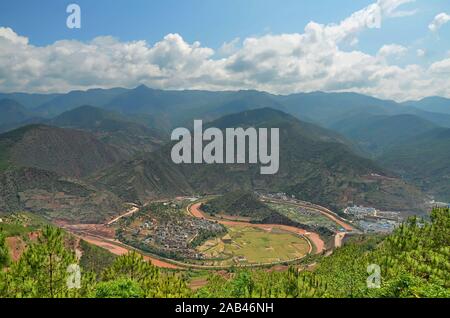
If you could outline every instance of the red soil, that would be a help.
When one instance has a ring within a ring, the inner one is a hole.
[[[290,226],[285,225],[271,224],[254,224],[246,222],[242,222],[222,220],[214,220],[224,225],[233,226],[237,226],[254,227],[266,230],[270,230],[273,228],[275,228],[290,232],[299,235],[305,236],[315,245],[316,249],[316,254],[321,254],[324,250],[324,242],[317,233],[304,231],[305,230]],[[190,206],[190,213],[194,216],[198,218],[202,218],[207,219],[207,218],[200,209],[201,203],[197,203]]]
[[[103,248],[116,255],[122,255],[126,254],[132,250],[132,248],[128,248],[121,245],[112,240],[99,238],[85,234],[75,234],[82,239],[89,243]],[[175,269],[180,269],[180,267],[170,263],[163,261],[159,259],[143,255],[144,259],[151,262],[155,266],[162,268]]]
[[[26,249],[26,245],[24,241],[19,237],[7,237],[6,239],[6,243],[8,247],[10,252],[11,258],[14,261],[18,261],[25,250]]]

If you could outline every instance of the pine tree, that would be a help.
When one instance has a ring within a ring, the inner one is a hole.
[[[142,292],[143,297],[155,298],[184,297],[188,296],[190,292],[184,279],[174,274],[166,273],[161,273],[161,271],[150,263],[144,260],[143,256],[132,250],[130,253],[121,256],[116,259],[112,266],[105,270],[103,277],[103,281],[107,281],[112,282],[118,279],[123,280],[123,279],[132,281],[138,284]]]
[[[12,264],[7,276],[9,297],[22,297],[53,298],[74,296],[74,291],[69,289],[68,280],[70,274],[68,271],[69,265],[76,264],[76,258],[73,252],[66,248],[64,241],[64,236],[61,229],[47,226],[43,230],[39,238],[37,243],[32,243],[25,251],[18,262]]]
[[[6,243],[6,238],[4,234],[0,228],[0,270],[5,267],[9,265],[10,260],[10,256],[8,247]]]

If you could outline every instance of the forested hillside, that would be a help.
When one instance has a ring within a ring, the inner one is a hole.
[[[261,175],[259,165],[251,164],[221,164],[199,165],[186,164],[176,165],[170,160],[170,147],[164,147],[159,151],[128,161],[123,161],[88,178],[92,184],[110,190],[128,202],[145,202],[159,197],[197,193],[217,194],[231,191],[256,190],[275,192],[279,191],[294,195],[299,198],[338,210],[346,207],[350,201],[356,204],[375,206],[381,209],[390,209],[407,213],[423,211],[424,196],[414,187],[397,178],[370,160],[355,154],[340,135],[312,124],[300,121],[294,117],[278,110],[264,108],[225,116],[209,124],[220,129],[231,127],[280,128],[280,170],[274,175]]]

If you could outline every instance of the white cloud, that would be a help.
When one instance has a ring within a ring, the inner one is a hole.
[[[435,74],[440,74],[444,75],[446,74],[450,76],[450,58],[433,63],[430,67],[430,71]]]
[[[11,28],[7,28],[2,27],[4,28],[0,28],[0,38],[2,38],[11,42],[15,44],[27,45],[28,43],[28,38],[17,35]]]
[[[427,53],[426,50],[422,49],[417,49],[416,53],[418,57],[425,57]]]
[[[405,10],[398,10],[398,8],[405,4],[415,2],[415,0],[378,0],[378,4],[380,7],[385,16],[390,17],[402,17],[409,16],[413,15],[417,13],[417,9]]]
[[[406,54],[408,50],[406,47],[399,45],[395,44],[392,44],[388,45],[384,45],[378,52],[378,56],[383,57],[387,57],[391,56],[398,57],[402,56]]]
[[[232,40],[233,41],[223,43],[218,52],[221,56],[229,56],[237,52],[238,50],[238,46],[240,42],[240,38],[238,37]]]
[[[437,15],[436,15],[434,19],[430,24],[428,27],[432,32],[436,32],[437,31],[445,24],[450,21],[450,15],[446,13],[441,13]]]
[[[202,46],[199,42],[187,43],[179,34],[169,34],[160,41],[152,45],[144,41],[122,42],[112,37],[99,37],[87,42],[69,40],[59,41],[44,47],[37,47],[29,44],[27,39],[18,35],[8,28],[0,28],[0,91],[56,92],[97,87],[133,87],[142,83],[156,88],[175,89],[206,89],[217,90],[240,89],[255,89],[278,93],[319,90],[330,91],[354,91],[399,100],[423,97],[427,95],[450,95],[450,88],[447,80],[449,60],[438,61],[429,68],[413,65],[401,67],[390,64],[389,56],[400,56],[406,52],[404,47],[394,44],[383,46],[375,56],[356,50],[345,51],[340,48],[341,44],[356,43],[358,34],[365,29],[381,27],[383,19],[399,15],[401,5],[411,2],[410,0],[381,0],[353,14],[339,23],[326,25],[313,22],[308,23],[302,33],[267,35],[232,41],[223,45],[217,53],[212,49]]]

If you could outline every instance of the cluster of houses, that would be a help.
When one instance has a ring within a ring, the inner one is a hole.
[[[363,219],[367,217],[368,216],[372,216],[376,215],[377,211],[376,209],[372,207],[354,206],[352,207],[347,207],[344,211],[345,214],[351,216],[352,218],[359,219]]]
[[[149,246],[165,252],[175,253],[181,257],[193,259],[201,259],[204,257],[191,246],[191,242],[202,232],[215,233],[220,233],[224,230],[220,224],[204,219],[193,218],[186,216],[185,217],[166,219],[155,219],[145,218],[142,222],[138,222],[138,226],[133,226],[127,230],[133,237],[134,240],[138,240]]]
[[[255,194],[261,198],[262,199],[266,199],[264,198],[271,199],[287,201],[291,201],[293,199],[295,199],[295,196],[290,196],[285,193],[281,192],[275,193],[262,193],[255,191]]]
[[[354,206],[352,207],[347,207],[344,211],[345,214],[349,216],[356,221],[356,224],[365,232],[384,233],[388,233],[393,231],[403,220],[399,212],[391,211],[380,211],[375,208],[371,207]]]

